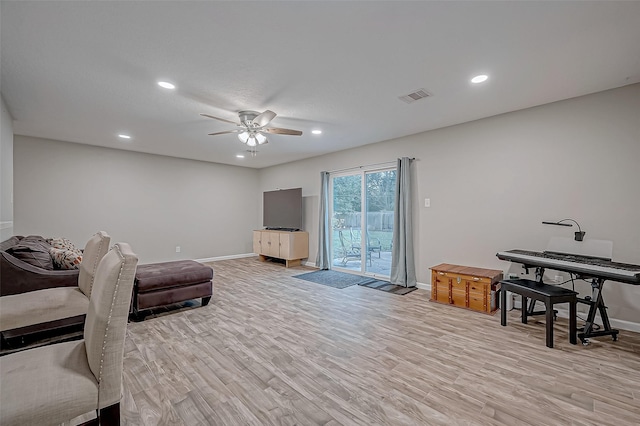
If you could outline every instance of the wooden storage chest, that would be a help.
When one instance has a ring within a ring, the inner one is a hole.
[[[503,276],[502,271],[449,264],[441,264],[432,267],[431,292],[431,301],[465,308],[484,313],[493,314],[498,309],[495,291],[497,282],[501,280]]]

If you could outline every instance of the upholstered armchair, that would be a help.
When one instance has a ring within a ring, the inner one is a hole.
[[[134,278],[138,259],[127,243],[117,243],[101,260],[96,270],[84,330],[84,339],[41,347],[8,355],[0,358],[0,422],[3,426],[16,425],[56,425],[96,410],[98,423],[105,425],[119,425],[123,356],[125,335]]]
[[[97,266],[109,247],[110,237],[106,232],[100,231],[91,237],[86,244],[82,260],[80,264],[75,286],[52,286],[47,288],[15,294],[0,297],[0,331],[3,337],[3,343],[11,347],[13,341],[24,340],[26,336],[58,328],[71,328],[75,327],[80,331],[89,306],[89,302]]]

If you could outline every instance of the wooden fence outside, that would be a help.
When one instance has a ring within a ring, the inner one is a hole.
[[[393,229],[394,216],[394,212],[382,211],[384,212],[367,212],[367,228],[371,231],[388,231]],[[361,219],[361,214],[358,212],[349,212],[345,213],[334,213],[333,226],[337,229],[357,228],[358,229],[362,228]]]

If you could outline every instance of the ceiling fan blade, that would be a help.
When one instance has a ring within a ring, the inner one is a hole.
[[[207,134],[210,135],[219,135],[224,134],[237,133],[241,131],[240,129],[236,129],[236,130],[225,131],[213,133]]]
[[[252,120],[254,124],[259,125],[257,126],[262,127],[268,124],[274,118],[275,118],[277,114],[272,111],[268,110],[267,110],[257,116]]]
[[[299,136],[303,134],[302,131],[288,129],[282,128],[266,128],[261,130],[264,132],[274,134],[291,135],[295,135]]]
[[[217,117],[207,114],[202,113],[199,115],[206,117],[221,121],[233,124],[239,126],[240,124],[236,122],[221,118]]]

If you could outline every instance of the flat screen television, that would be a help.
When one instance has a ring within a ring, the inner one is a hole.
[[[263,226],[268,229],[294,231],[301,230],[303,218],[302,208],[303,204],[302,197],[302,188],[294,188],[280,190],[263,192]]]

